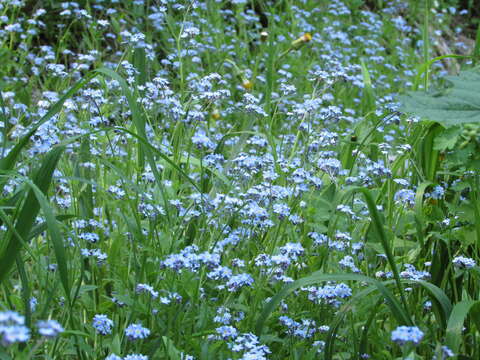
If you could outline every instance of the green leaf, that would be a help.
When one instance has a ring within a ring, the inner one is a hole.
[[[49,228],[47,222],[43,222],[33,227],[31,232],[27,238],[27,241],[32,239],[40,235]],[[62,222],[60,221],[68,220],[75,217],[75,215],[56,215],[56,220]]]
[[[426,181],[421,183],[418,187],[416,192],[414,209],[415,213],[415,221],[417,232],[418,239],[423,248],[424,242],[424,229],[426,221],[423,211],[423,199],[426,189],[430,186],[434,184],[430,181]]]
[[[480,57],[480,23],[479,23],[477,28],[475,45],[472,56],[474,65],[479,63]]]
[[[47,227],[54,251],[58,267],[59,276],[66,294],[67,299],[70,303],[70,288],[67,263],[67,257],[63,238],[52,209],[44,193],[35,184],[28,180],[28,183],[32,189],[46,219]],[[50,160],[54,162],[53,166],[54,168],[65,147],[61,147],[53,155],[58,157]]]
[[[416,281],[405,280],[405,281],[413,284],[417,284],[423,287],[427,292],[429,296],[432,301],[435,313],[437,317],[437,321],[443,324],[447,324],[447,320],[450,316],[452,311],[452,305],[449,299],[443,290],[431,283],[422,280]]]
[[[169,360],[179,360],[183,357],[182,356],[181,352],[176,348],[174,342],[169,338],[165,336],[162,336],[162,338],[163,344],[165,348],[165,352]]]
[[[12,360],[12,358],[2,349],[0,349],[0,360]]]
[[[183,176],[184,176],[187,181],[191,183],[196,190],[201,191],[200,189],[194,180],[188,176],[188,174],[184,171],[168,156],[164,154],[159,150],[152,145],[144,138],[132,132],[127,129],[120,127],[116,127],[113,129],[127,133],[132,136],[136,138],[139,142],[147,148],[147,149],[152,151],[164,160],[178,172]],[[158,174],[158,169],[157,172]],[[160,179],[160,175],[159,176]]]
[[[337,312],[331,324],[329,332],[327,334],[324,351],[325,352],[325,356],[324,360],[332,360],[334,353],[334,343],[337,337],[337,334],[341,324],[349,311],[353,311],[355,309],[355,305],[359,300],[363,299],[370,294],[376,290],[376,285],[372,285],[367,288],[357,293],[347,302],[341,307],[340,311]],[[378,299],[373,307],[370,315],[367,321],[367,325],[364,327],[364,333],[368,332],[368,327],[378,311],[381,309],[381,303],[384,298],[376,296]]]
[[[161,193],[163,200],[167,218],[169,222],[171,221],[168,206],[164,185],[162,185],[162,180],[155,160],[152,151],[153,146],[149,143],[145,128],[146,128],[146,122],[145,115],[141,110],[138,104],[136,95],[130,89],[128,84],[124,78],[114,71],[108,68],[103,67],[95,70],[96,73],[102,74],[114,80],[118,81],[123,93],[127,99],[128,104],[131,112],[132,120],[137,132],[136,134],[130,133],[140,140],[138,144],[138,163],[142,168],[144,164],[144,158],[146,157],[153,173],[158,187]],[[158,151],[157,153],[163,158],[173,165],[178,171],[179,167],[166,156]]]
[[[434,149],[434,141],[436,138],[443,130],[442,126],[438,123],[432,122],[427,125],[423,136],[419,145],[419,158],[418,158],[420,166],[423,171],[423,175],[427,180],[434,181],[438,167],[439,159],[439,155],[438,151]]]
[[[6,279],[15,260],[27,238],[31,231],[40,208],[40,204],[38,198],[38,193],[46,194],[50,185],[54,171],[62,153],[65,147],[56,147],[49,152],[42,161],[42,165],[35,174],[33,181],[29,183],[36,186],[31,188],[15,222],[15,227],[16,233],[14,237],[13,231],[8,232],[4,240],[7,245],[0,254],[0,283]],[[47,222],[52,219],[46,213]],[[43,209],[45,212],[45,207],[42,201]],[[18,237],[25,241],[19,241]],[[59,267],[64,265],[59,263]],[[37,193],[34,188],[38,190]],[[65,282],[63,285],[67,285]]]
[[[413,114],[421,118],[431,120],[437,122],[446,127],[464,123],[480,122],[480,73],[473,70],[460,72],[459,76],[449,76],[445,79],[451,83],[451,87],[440,91],[422,92],[411,92],[399,98],[402,105],[401,110],[407,113]]]
[[[408,319],[407,323],[411,324],[412,320],[408,314],[408,308],[398,269],[396,265],[395,258],[392,251],[390,242],[385,231],[383,222],[377,208],[376,203],[372,196],[372,195],[369,189],[358,187],[352,187],[344,194],[344,198],[346,198],[353,194],[359,192],[363,194],[372,220],[372,226],[379,238],[385,253],[393,274],[393,276],[397,286],[403,306],[403,310]]]
[[[8,170],[12,169],[22,149],[27,145],[29,140],[36,132],[40,126],[49,120],[55,115],[61,111],[64,103],[70,98],[93,78],[97,75],[95,73],[89,72],[84,78],[80,80],[71,87],[49,110],[38,122],[34,124],[28,133],[23,137],[20,140],[9,152],[6,156],[0,159],[0,170]]]
[[[375,109],[375,95],[372,84],[371,78],[367,66],[362,59],[360,62],[361,67],[364,86],[363,91],[362,103],[363,113],[367,114]]]
[[[471,57],[466,55],[450,54],[445,54],[447,55],[443,55],[436,57],[425,63],[420,65],[414,82],[414,87],[413,85],[414,90],[417,90],[419,85],[423,82],[423,83],[427,82],[428,85],[428,80],[430,69],[434,63],[445,59],[464,59],[469,58]],[[424,75],[423,80],[422,79],[422,75]]]
[[[477,330],[480,330],[480,320],[478,316],[480,301],[466,300],[458,303],[454,306],[448,321],[446,333],[446,344],[454,353],[458,353],[461,344],[462,338],[463,324],[467,317],[470,312],[475,312],[475,314],[472,318],[477,326]]]
[[[455,126],[446,129],[441,133],[435,137],[433,149],[439,151],[452,150],[457,142],[462,131],[462,130],[459,126]]]

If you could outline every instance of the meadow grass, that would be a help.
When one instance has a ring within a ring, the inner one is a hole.
[[[113,360],[182,359],[479,359],[480,224],[479,126],[452,121],[447,125],[403,112],[398,95],[448,85],[445,76],[469,68],[473,75],[480,56],[480,25],[474,21],[475,8],[467,1],[421,1],[157,0],[111,1],[102,0],[56,1],[0,0],[0,143],[0,359],[98,359]]]

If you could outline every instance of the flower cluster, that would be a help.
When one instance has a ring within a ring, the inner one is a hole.
[[[103,314],[98,314],[96,315],[95,315],[92,321],[92,325],[97,332],[98,333],[102,335],[106,335],[111,334],[113,325],[114,325],[113,321]]]
[[[144,327],[140,324],[130,324],[129,326],[125,328],[125,336],[130,340],[139,340],[147,338],[150,334],[150,330],[149,329]]]
[[[2,346],[8,346],[20,342],[27,342],[30,338],[30,329],[25,326],[25,318],[17,313],[12,311],[7,311],[5,312],[0,312],[0,338]]]
[[[416,345],[420,343],[423,338],[424,334],[418,327],[414,326],[398,326],[391,334],[391,340],[397,344],[402,345],[410,343]]]
[[[470,269],[476,266],[476,263],[474,259],[469,258],[461,256],[456,256],[452,261],[455,267],[467,269]]]

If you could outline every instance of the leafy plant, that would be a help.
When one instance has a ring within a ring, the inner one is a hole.
[[[442,126],[447,127],[465,123],[480,122],[480,73],[473,69],[460,72],[459,76],[448,76],[444,78],[450,86],[444,89],[437,89],[426,92],[419,91],[410,93],[400,97],[403,111],[414,115],[422,119],[426,119],[440,123]]]

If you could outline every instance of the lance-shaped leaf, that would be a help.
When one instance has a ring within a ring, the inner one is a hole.
[[[5,246],[0,253],[0,283],[6,279],[20,251],[32,229],[41,206],[45,208],[39,201],[38,196],[40,194],[46,195],[52,181],[53,173],[63,152],[66,147],[55,147],[50,152],[45,155],[40,167],[36,172],[31,183],[35,185],[35,189],[30,189],[27,194],[25,202],[20,210],[15,222],[15,228],[9,231],[3,240],[5,244]],[[66,264],[61,259],[57,259],[62,269],[62,280],[68,297],[69,296],[68,285],[66,274]],[[47,217],[47,223],[53,223],[52,216],[46,213]],[[56,253],[58,256],[58,247],[55,247]],[[20,239],[24,240],[22,243]]]

